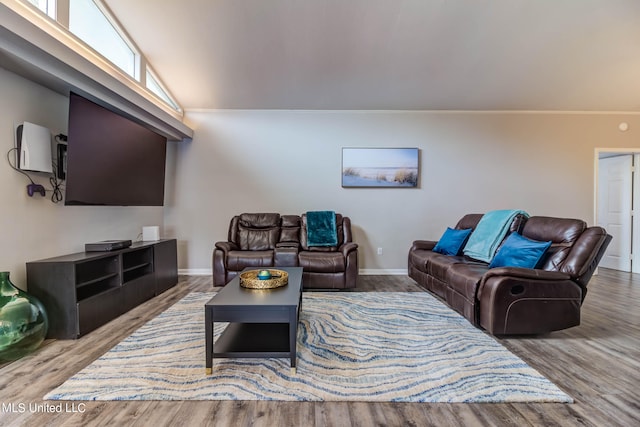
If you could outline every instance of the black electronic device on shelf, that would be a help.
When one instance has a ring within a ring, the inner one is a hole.
[[[106,240],[101,242],[87,243],[85,245],[85,252],[101,252],[110,251],[127,248],[132,245],[132,240]]]

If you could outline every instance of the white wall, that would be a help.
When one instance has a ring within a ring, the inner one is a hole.
[[[12,281],[19,287],[26,289],[25,262],[82,251],[86,242],[118,238],[135,240],[144,225],[163,225],[163,209],[159,207],[91,207],[83,206],[65,207],[63,203],[55,204],[50,201],[50,193],[44,198],[39,195],[30,198],[26,192],[27,178],[10,168],[5,155],[14,145],[15,137],[14,132],[15,124],[27,121],[47,127],[54,133],[66,133],[68,105],[67,98],[0,68],[0,146],[3,156],[0,160],[0,193],[2,197],[0,204],[0,270],[10,272]],[[49,189],[48,175],[32,174],[35,181]]]
[[[196,131],[194,141],[169,144],[167,175],[166,207],[162,208],[104,207],[66,207],[39,196],[29,198],[26,193],[27,180],[0,159],[1,228],[0,271],[10,271],[13,282],[26,289],[25,262],[82,250],[85,242],[117,238],[136,239],[143,225],[163,225],[162,237],[177,237],[179,242],[179,268],[210,271],[213,242],[225,239],[230,217],[241,212],[268,211],[297,214],[310,210],[329,209],[351,216],[356,242],[360,244],[360,267],[368,270],[395,271],[405,269],[407,250],[415,238],[437,239],[448,225],[453,225],[462,214],[502,208],[523,208],[532,214],[577,217],[593,222],[594,147],[640,148],[640,115],[580,114],[476,113],[325,111],[192,111],[187,114],[189,123]],[[342,189],[341,184],[341,147],[417,147],[421,149],[421,176],[419,189]],[[15,124],[26,120],[48,127],[53,133],[66,132],[68,102],[67,98],[0,68],[0,142],[7,152],[14,144]],[[628,132],[620,132],[617,125],[622,121],[630,123]],[[48,184],[47,176],[35,174],[37,183]],[[376,255],[376,247],[383,247],[384,255]]]
[[[530,214],[581,218],[593,223],[594,165],[594,147],[640,147],[640,115],[604,114],[475,113],[326,111],[192,111],[187,113],[188,124],[196,131],[193,142],[177,144],[170,156],[176,164],[165,210],[166,229],[179,240],[179,268],[206,271],[211,268],[211,253],[215,241],[226,240],[228,222],[234,214],[260,211],[299,214],[309,210],[334,210],[351,217],[356,242],[360,245],[360,267],[368,270],[395,271],[405,269],[408,249],[414,239],[438,239],[447,226],[453,226],[464,213],[510,208],[526,209]],[[418,147],[421,151],[421,174],[419,189],[341,189],[341,147]],[[629,122],[629,130],[623,133],[617,129],[621,121]],[[383,247],[383,255],[375,254],[378,247]]]

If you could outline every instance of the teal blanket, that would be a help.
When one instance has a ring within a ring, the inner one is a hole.
[[[336,216],[334,211],[311,211],[306,213],[307,225],[307,246],[321,246],[325,247],[336,246],[338,245],[336,222]]]
[[[486,213],[481,219],[470,237],[463,251],[465,255],[480,261],[489,262],[492,260],[500,244],[506,235],[513,220],[518,214],[522,214],[527,217],[529,216],[525,211],[519,210],[495,210]]]

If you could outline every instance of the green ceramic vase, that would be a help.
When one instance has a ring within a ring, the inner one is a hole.
[[[48,319],[43,306],[37,299],[13,285],[9,278],[9,272],[0,272],[0,361],[9,361],[18,359],[37,348],[44,341],[48,328]]]

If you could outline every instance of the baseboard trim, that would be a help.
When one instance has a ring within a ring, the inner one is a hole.
[[[360,269],[359,272],[360,275],[407,275],[409,270],[405,269]],[[204,276],[208,275],[212,275],[212,269],[205,269],[179,269],[178,272],[179,275]]]
[[[204,268],[206,269],[178,269],[178,274],[180,275],[201,276],[212,275],[212,269],[208,269]]]
[[[359,272],[360,275],[407,275],[409,270],[405,269],[360,269]]]

